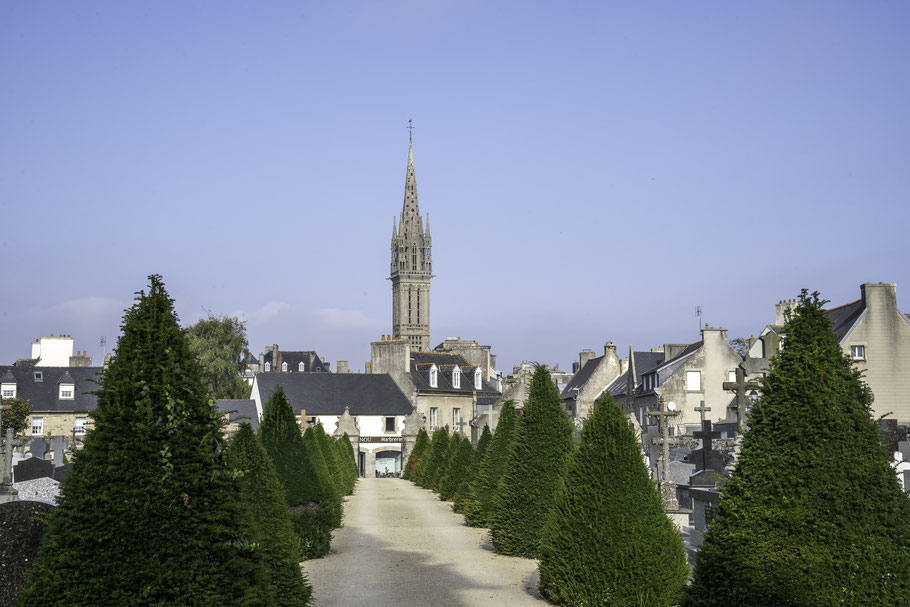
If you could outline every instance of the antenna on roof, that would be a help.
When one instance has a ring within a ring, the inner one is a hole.
[[[696,315],[698,319],[698,330],[700,334],[702,327],[703,308],[701,305],[697,305],[696,308]]]
[[[103,360],[106,355],[106,342],[107,344],[106,336],[101,336],[100,339],[100,346],[103,351],[102,358]]]

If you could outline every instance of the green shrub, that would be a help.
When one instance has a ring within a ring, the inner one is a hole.
[[[420,486],[424,488],[428,488],[432,487],[432,479],[437,476],[437,471],[440,465],[444,460],[448,447],[449,441],[449,437],[447,429],[443,427],[435,430],[428,446],[429,450],[428,456],[420,460],[417,468],[415,482]]]
[[[420,459],[424,454],[429,442],[429,438],[425,429],[421,427],[416,438],[415,443],[402,474],[402,478],[409,480],[413,480],[416,468]]]
[[[580,445],[571,458],[541,536],[540,593],[557,605],[644,605],[656,607],[675,605],[689,573],[685,550],[680,535],[666,514],[657,487],[650,479],[635,432],[618,405],[607,395],[596,402],[591,416],[584,425]]]
[[[271,460],[251,429],[249,424],[243,423],[229,445],[227,451],[227,463],[242,474],[240,481],[249,540],[257,544],[269,574],[269,580],[275,591],[276,604],[289,607],[304,607],[310,603],[312,589],[302,574],[299,563],[300,548],[286,506],[283,489]]]
[[[509,400],[503,403],[496,429],[489,447],[481,462],[479,473],[470,485],[462,507],[466,522],[469,526],[478,527],[489,526],[495,506],[495,496],[500,481],[508,465],[508,460],[517,432],[518,419],[513,401]]]
[[[489,447],[492,440],[492,434],[488,425],[484,425],[483,431],[474,452],[471,466],[452,498],[454,511],[464,514],[464,504],[469,492],[472,481],[476,478],[479,473],[481,463],[486,452]]]
[[[491,534],[494,547],[499,553],[532,558],[538,558],[540,533],[554,499],[556,490],[573,446],[572,440],[573,426],[561,405],[557,389],[545,367],[538,365],[532,377],[528,398],[520,419],[515,443],[510,453],[507,468],[497,488],[494,509],[491,521]]]
[[[437,493],[440,491],[442,480],[446,473],[458,450],[461,443],[461,434],[453,433],[449,438],[447,448],[443,457],[435,471],[435,475],[432,479],[428,479],[430,483],[430,488]]]
[[[684,604],[690,606],[791,605],[910,605],[910,501],[901,490],[870,412],[871,394],[839,344],[817,293],[808,296],[804,289],[793,315],[784,326],[786,345],[773,361],[769,375],[762,380],[762,399],[752,408],[738,461],[698,554],[693,583]]]
[[[473,460],[474,450],[470,440],[466,437],[459,438],[456,434],[452,440],[457,444],[457,448],[448,465],[445,473],[440,482],[439,489],[439,496],[441,500],[447,501],[451,499],[458,488],[467,477]]]
[[[238,481],[225,464],[221,417],[206,396],[197,362],[191,352],[160,277],[151,275],[148,293],[140,292],[133,306],[125,313],[117,349],[104,375],[93,417],[95,427],[86,435],[83,448],[75,454],[73,468],[61,487],[59,505],[50,516],[40,551],[23,594],[22,605],[164,605],[257,605],[271,602],[273,594],[260,553],[246,535]]]

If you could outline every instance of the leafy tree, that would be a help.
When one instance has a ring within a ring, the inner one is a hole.
[[[685,551],[680,535],[665,513],[660,495],[642,459],[639,442],[631,425],[611,397],[605,396],[596,402],[591,416],[584,425],[580,445],[571,458],[541,536],[540,592],[556,605],[645,605],[657,607],[676,604],[689,572]]]
[[[457,446],[454,454],[450,460],[446,470],[440,481],[439,488],[439,495],[440,499],[447,501],[451,500],[455,492],[468,475],[473,460],[474,450],[470,440],[466,437],[459,438],[456,434],[452,440]]]
[[[742,337],[737,337],[729,339],[729,346],[739,355],[745,359],[749,349],[749,339]]]
[[[487,452],[481,461],[479,473],[470,486],[462,507],[466,522],[470,526],[479,527],[488,526],[494,512],[496,491],[508,464],[509,457],[517,432],[518,417],[515,410],[514,401],[508,400],[503,404],[495,432]]]
[[[429,442],[429,438],[425,429],[421,427],[416,438],[415,443],[401,477],[407,480],[412,480],[416,468],[420,459],[424,454]]]
[[[245,322],[233,317],[216,315],[208,311],[206,317],[186,328],[186,333],[191,349],[202,366],[203,379],[210,390],[210,397],[215,399],[226,398],[249,398],[250,386],[241,376],[244,370],[243,357],[249,353]]]
[[[18,398],[4,398],[0,404],[0,408],[2,408],[2,415],[0,415],[0,436],[5,436],[7,427],[13,428],[14,434],[18,435],[28,429],[29,417],[33,408],[28,400],[16,397]]]
[[[26,606],[98,604],[99,600],[108,605],[267,605],[271,595],[260,551],[242,534],[243,520],[237,478],[225,464],[220,416],[206,396],[197,362],[190,350],[160,276],[149,276],[149,292],[139,292],[133,306],[125,313],[118,345],[99,391],[93,426],[74,458],[74,467],[62,485],[58,508],[54,509],[21,603]]]
[[[539,554],[539,540],[544,521],[553,503],[556,489],[573,446],[572,440],[573,426],[561,405],[557,389],[545,367],[539,365],[534,372],[513,448],[510,453],[507,468],[497,488],[494,511],[490,524],[493,544],[497,551],[503,554],[537,558]]]
[[[910,605],[910,502],[901,490],[870,412],[871,394],[848,357],[843,354],[817,292],[809,295],[803,290],[794,314],[785,322],[786,347],[773,359],[769,375],[762,380],[762,399],[752,408],[738,461],[698,555],[693,581],[684,604],[689,606],[788,605]]]
[[[274,588],[276,605],[290,607],[304,607],[310,603],[312,588],[302,574],[299,564],[298,544],[285,502],[284,490],[271,460],[249,425],[244,423],[240,427],[227,449],[227,463],[241,473],[240,484],[243,496],[244,511],[250,539],[260,547],[269,575],[269,580]]]
[[[430,441],[428,457],[422,458],[417,467],[415,482],[420,486],[424,488],[432,488],[433,479],[438,477],[437,471],[444,459],[448,448],[449,438],[448,431],[444,426],[434,431]]]
[[[488,425],[484,425],[484,428],[476,448],[474,450],[471,466],[452,498],[454,511],[460,513],[464,514],[464,502],[469,492],[470,486],[473,480],[479,473],[481,463],[486,452],[492,440],[492,434]]]
[[[337,519],[333,501],[334,487],[325,487],[326,471],[320,473],[303,441],[293,410],[282,388],[277,387],[263,407],[263,415],[259,429],[259,436],[263,446],[271,458],[284,489],[286,503],[289,508],[291,521],[298,539],[300,558],[317,558],[329,553],[331,533]]]

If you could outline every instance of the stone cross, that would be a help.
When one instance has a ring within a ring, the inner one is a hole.
[[[464,426],[467,425],[467,421],[466,423],[463,418],[459,416],[459,420],[457,423],[453,423],[454,426],[458,426],[457,431],[460,435],[464,436]]]
[[[308,420],[305,409],[301,409],[300,414],[296,418],[300,429],[301,435],[307,430]]]
[[[662,474],[661,491],[665,504],[669,508],[677,508],[675,489],[670,481],[670,456],[669,451],[671,438],[669,432],[670,422],[670,418],[676,416],[679,412],[668,409],[663,399],[659,396],[658,401],[658,409],[645,411],[647,416],[657,418],[661,438],[653,439],[653,443],[661,445],[662,449],[661,460],[662,458]]]
[[[700,421],[703,422],[705,421],[705,413],[711,411],[711,407],[705,407],[705,401],[700,401],[700,406],[694,408],[694,410],[699,412],[700,416]]]
[[[2,458],[0,458],[0,503],[4,503],[16,500],[18,492],[13,485],[12,472],[13,450],[13,430],[11,427],[6,430],[5,440],[2,441]]]
[[[736,381],[732,382],[723,382],[723,389],[733,391],[736,395],[734,407],[736,411],[737,423],[737,431],[741,434],[744,430],[744,421],[745,415],[749,401],[746,391],[760,388],[759,384],[745,381],[745,371],[741,364],[736,368],[735,373]]]
[[[712,460],[713,444],[712,439],[721,437],[721,433],[717,431],[712,431],[712,422],[709,420],[702,420],[702,430],[693,433],[693,437],[702,440],[702,470],[708,469],[709,464]]]

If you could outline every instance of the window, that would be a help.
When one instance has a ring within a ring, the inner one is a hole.
[[[478,390],[482,389],[482,375],[480,369],[476,369],[474,373],[474,388]]]
[[[658,377],[656,373],[652,373],[644,376],[643,380],[644,390],[651,390],[657,387],[659,382]]]
[[[686,376],[686,391],[701,391],[701,375],[700,371],[687,371]]]
[[[3,398],[16,398],[17,384],[3,384],[0,390],[0,395]]]
[[[59,399],[72,400],[74,397],[74,384],[60,384]]]
[[[34,374],[34,381],[37,382],[43,382],[43,372],[41,371],[35,371]]]
[[[438,425],[438,407],[431,407],[429,411],[430,415],[429,417],[430,429],[435,430]]]
[[[736,374],[735,370],[730,370],[732,371],[728,371],[728,382],[732,382],[730,383],[736,382]]]
[[[74,430],[76,434],[85,434],[85,429],[86,417],[76,417],[74,424]]]
[[[31,434],[40,436],[44,434],[43,421],[43,417],[32,417],[31,428]]]
[[[453,370],[452,375],[452,384],[454,388],[459,389],[461,381],[461,373],[460,368],[456,365]]]
[[[430,383],[430,387],[434,388],[438,388],[438,369],[435,364],[430,368],[429,379]]]
[[[287,362],[282,362],[281,367],[281,371],[283,372],[287,372],[288,370],[288,366]]]
[[[266,362],[264,366],[265,373],[266,372],[270,372],[271,370],[271,364],[270,362]]]
[[[452,415],[453,431],[460,431],[461,417],[460,412],[460,408],[452,408]]]
[[[865,349],[864,345],[850,345],[851,352],[851,356],[852,360],[857,361],[866,361]]]
[[[396,429],[395,428],[395,417],[385,417],[385,433],[394,433]]]
[[[298,372],[304,372],[305,370],[305,366],[304,362],[300,362],[298,365]]]

